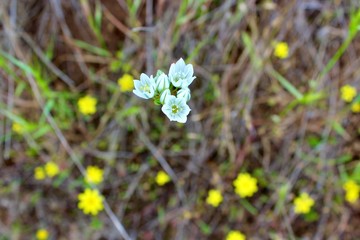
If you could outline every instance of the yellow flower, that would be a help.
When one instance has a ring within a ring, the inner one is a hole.
[[[239,231],[231,231],[227,234],[226,239],[227,240],[246,240],[246,238],[244,234]]]
[[[340,90],[341,94],[341,98],[346,102],[351,102],[354,98],[356,96],[357,92],[356,88],[350,85],[344,85]]]
[[[96,113],[96,109],[97,99],[91,96],[87,95],[88,96],[83,97],[78,100],[78,107],[81,113],[85,115],[91,115],[95,113]]]
[[[89,188],[86,188],[84,192],[78,195],[78,201],[79,199],[78,208],[80,209],[86,214],[91,214],[95,216],[96,215],[101,211],[104,209],[103,202],[103,197],[99,194],[98,190],[93,190]]]
[[[12,130],[18,134],[22,134],[24,131],[25,130],[23,126],[18,123],[14,122],[12,125]]]
[[[343,185],[343,189],[344,189],[346,193],[345,198],[348,202],[353,203],[354,203],[358,200],[359,196],[360,187],[356,182],[352,180],[347,180]]]
[[[185,210],[183,213],[183,218],[187,220],[191,219],[193,216],[193,215],[189,210]]]
[[[206,200],[206,201],[208,204],[213,206],[214,207],[218,207],[219,205],[223,200],[223,199],[222,195],[220,191],[215,189],[211,189],[213,190],[209,190],[207,199]]]
[[[36,239],[39,240],[47,240],[49,236],[49,234],[47,230],[43,228],[38,230],[37,229],[36,235]]]
[[[123,92],[132,91],[134,87],[134,80],[133,76],[132,76],[128,74],[124,74],[121,78],[118,79],[118,84],[120,88],[120,91]]]
[[[34,170],[34,178],[37,180],[41,180],[45,179],[46,175],[45,171],[43,167],[36,167]]]
[[[98,184],[102,182],[103,180],[103,170],[101,169],[96,166],[88,166],[86,170],[86,179],[85,177],[86,182],[94,184]]]
[[[281,59],[287,58],[289,54],[289,47],[287,43],[285,42],[277,42],[275,45],[274,56],[275,56]]]
[[[235,188],[235,193],[244,198],[254,196],[252,195],[258,191],[257,183],[257,179],[252,177],[249,173],[240,173],[237,177],[233,182],[233,184]]]
[[[51,161],[49,162],[47,162],[44,167],[46,175],[51,178],[55,176],[59,173],[59,168],[57,164]]]
[[[167,174],[163,171],[159,171],[156,176],[156,182],[159,186],[163,186],[164,185],[170,181],[170,178],[168,174]]]
[[[352,112],[356,113],[360,113],[360,103],[353,103],[351,107]]]
[[[301,193],[299,197],[295,198],[294,203],[294,209],[295,213],[300,214],[305,214],[309,212],[310,212],[311,207],[313,206],[315,202],[314,201],[308,194],[308,193],[303,192],[305,193]]]

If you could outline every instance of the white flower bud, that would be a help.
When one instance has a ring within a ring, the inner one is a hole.
[[[156,89],[158,92],[162,92],[164,90],[169,88],[170,86],[170,81],[167,75],[163,73],[157,77],[156,80]]]
[[[169,89],[166,89],[161,93],[160,98],[160,102],[163,104],[165,104],[166,101],[169,96],[171,96],[171,93]]]
[[[187,103],[190,100],[191,96],[190,89],[188,88],[184,88],[180,89],[177,93],[177,97],[180,98],[184,99]]]

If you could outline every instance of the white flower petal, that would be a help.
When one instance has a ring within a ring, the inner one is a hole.
[[[166,99],[165,103],[162,108],[163,113],[171,120],[169,121],[175,121],[183,123],[185,123],[187,119],[187,115],[189,114],[190,110],[189,106],[187,105],[185,100],[184,99],[176,98],[177,97],[171,95]],[[175,111],[173,110],[176,109]]]
[[[133,93],[139,97],[145,99],[149,99],[149,97],[147,97],[147,96],[143,94],[144,93],[136,89],[132,91],[134,92]]]
[[[181,123],[186,123],[187,119],[187,116],[185,115],[180,115],[178,116],[176,121],[180,122]]]
[[[171,76],[175,74],[175,70],[176,66],[174,63],[172,63],[169,70],[169,76]]]
[[[134,80],[134,85],[135,89],[133,91],[134,94],[141,98],[147,99],[152,98],[155,94],[155,82],[152,76],[148,77],[146,74],[142,73],[140,76],[140,80]]]
[[[186,72],[188,77],[192,77],[194,72],[192,64],[188,64],[187,66],[186,64]]]
[[[134,87],[137,89],[140,87],[141,83],[139,80],[134,80]]]
[[[186,65],[183,59],[181,58],[176,62],[176,66],[177,64],[179,68],[185,68]]]

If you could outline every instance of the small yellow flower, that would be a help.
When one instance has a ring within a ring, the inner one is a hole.
[[[132,91],[134,88],[134,80],[133,76],[132,76],[128,74],[124,74],[121,78],[118,79],[118,84],[120,88],[120,91],[123,92]]]
[[[249,173],[240,173],[237,177],[233,182],[233,184],[235,188],[235,193],[244,198],[254,196],[252,195],[258,191],[257,183],[257,179],[252,177]]]
[[[156,176],[156,180],[155,178],[156,183],[160,186],[162,186],[169,182],[170,180],[170,178],[168,174],[161,170],[161,171],[158,172]]]
[[[85,115],[91,115],[95,113],[96,113],[96,109],[97,99],[91,96],[88,95],[83,97],[78,100],[78,107],[81,113]]]
[[[207,199],[206,200],[206,201],[208,204],[213,206],[214,207],[218,207],[219,205],[223,200],[223,199],[222,195],[220,191],[215,189],[211,189],[213,190],[209,190]]]
[[[96,166],[88,166],[86,170],[86,179],[85,177],[86,182],[94,184],[98,184],[102,182],[103,180],[103,170],[101,169]]]
[[[41,180],[45,179],[46,175],[45,171],[43,167],[36,167],[34,170],[34,178],[37,180]]]
[[[314,204],[315,203],[314,200],[310,197],[308,193],[304,192],[302,193],[301,193],[299,197],[295,198],[294,203],[294,209],[295,213],[300,214],[305,214],[310,212],[311,208]]]
[[[47,162],[44,167],[46,175],[51,178],[55,176],[59,173],[59,168],[57,164],[51,161],[49,162]]]
[[[346,193],[345,198],[348,202],[353,203],[355,203],[358,199],[359,197],[360,187],[356,182],[352,180],[347,180],[343,185],[343,189],[344,189]]]
[[[283,59],[287,58],[289,54],[289,47],[287,43],[285,42],[277,42],[275,45],[274,56],[279,57],[277,58]]]
[[[347,85],[342,86],[340,90],[341,94],[341,98],[346,102],[351,102],[354,98],[356,96],[357,92],[356,88],[352,86],[347,84]]]
[[[227,240],[246,240],[246,236],[242,233],[239,231],[231,231],[227,234],[226,239]]]
[[[47,240],[49,236],[49,234],[47,230],[43,228],[38,230],[37,229],[36,235],[36,239],[39,240]]]
[[[24,127],[18,123],[14,122],[12,125],[12,130],[18,134],[20,134],[24,133]]]
[[[360,113],[360,103],[353,103],[351,107],[352,112],[356,113]]]
[[[78,195],[78,201],[79,199],[78,208],[80,209],[86,214],[91,214],[95,216],[101,211],[104,209],[103,202],[103,197],[99,194],[98,190],[93,190],[89,188],[86,188],[84,192]]]
[[[183,213],[183,218],[187,220],[191,219],[193,216],[193,215],[189,210],[185,210]]]

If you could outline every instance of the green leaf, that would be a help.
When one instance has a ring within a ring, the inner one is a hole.
[[[141,108],[137,106],[133,106],[131,107],[130,107],[121,111],[119,115],[120,115],[120,118],[126,118],[124,117],[134,116],[139,114],[141,110]]]
[[[100,32],[101,28],[102,18],[102,14],[101,3],[98,1],[96,1],[95,16],[94,22],[95,20],[95,26],[98,32]]]
[[[323,92],[311,92],[313,93],[308,93],[303,96],[299,101],[299,103],[305,105],[309,105],[314,103],[320,100],[325,96]]]
[[[70,175],[68,170],[64,170],[66,171],[63,171],[57,176],[53,182],[53,186],[55,187],[59,187],[68,177]]]
[[[315,148],[321,144],[321,138],[318,138],[320,137],[314,135],[310,135],[306,140],[310,147],[314,149]]]
[[[343,164],[348,162],[352,160],[353,156],[350,154],[345,154],[336,159],[336,163],[339,164]]]
[[[252,215],[256,215],[258,212],[256,208],[246,199],[245,198],[241,198],[240,201],[240,202],[246,210],[252,214]]]
[[[199,224],[200,229],[202,233],[206,235],[210,235],[212,233],[212,229],[211,226],[210,226],[204,222],[200,220],[198,224]]]
[[[275,70],[271,70],[270,69],[269,74],[279,81],[280,84],[291,94],[299,101],[301,101],[302,98],[303,100],[303,94],[294,87],[288,80]]]
[[[93,229],[96,230],[101,230],[103,227],[103,222],[97,217],[92,217],[91,224],[90,224]]]
[[[357,164],[351,176],[353,179],[359,183],[360,183],[360,162],[358,163]]]
[[[25,72],[30,74],[34,75],[34,70],[30,66],[23,62],[17,59],[12,56],[1,50],[0,51],[0,55],[4,56],[7,59],[16,66]]]
[[[347,136],[347,133],[345,129],[343,128],[341,124],[335,121],[332,122],[332,127],[336,133],[344,137],[346,134]]]
[[[242,36],[242,40],[245,46],[246,50],[250,57],[252,65],[253,65],[255,69],[260,69],[263,63],[262,62],[261,58],[260,58],[256,55],[255,48],[255,47],[250,36],[246,33],[245,32],[240,36]]]
[[[278,190],[278,199],[276,203],[276,212],[281,212],[283,209],[285,205],[286,199],[288,195],[290,188],[290,184],[288,183],[284,183],[286,184],[282,184]]]
[[[304,215],[304,220],[307,222],[313,222],[317,220],[318,220],[319,216],[317,212],[313,211],[310,212]]]
[[[111,53],[105,49],[95,46],[92,45],[87,43],[80,40],[74,40],[74,42],[78,47],[83,49],[87,51],[97,55],[99,56],[106,57],[110,57],[111,55]]]

